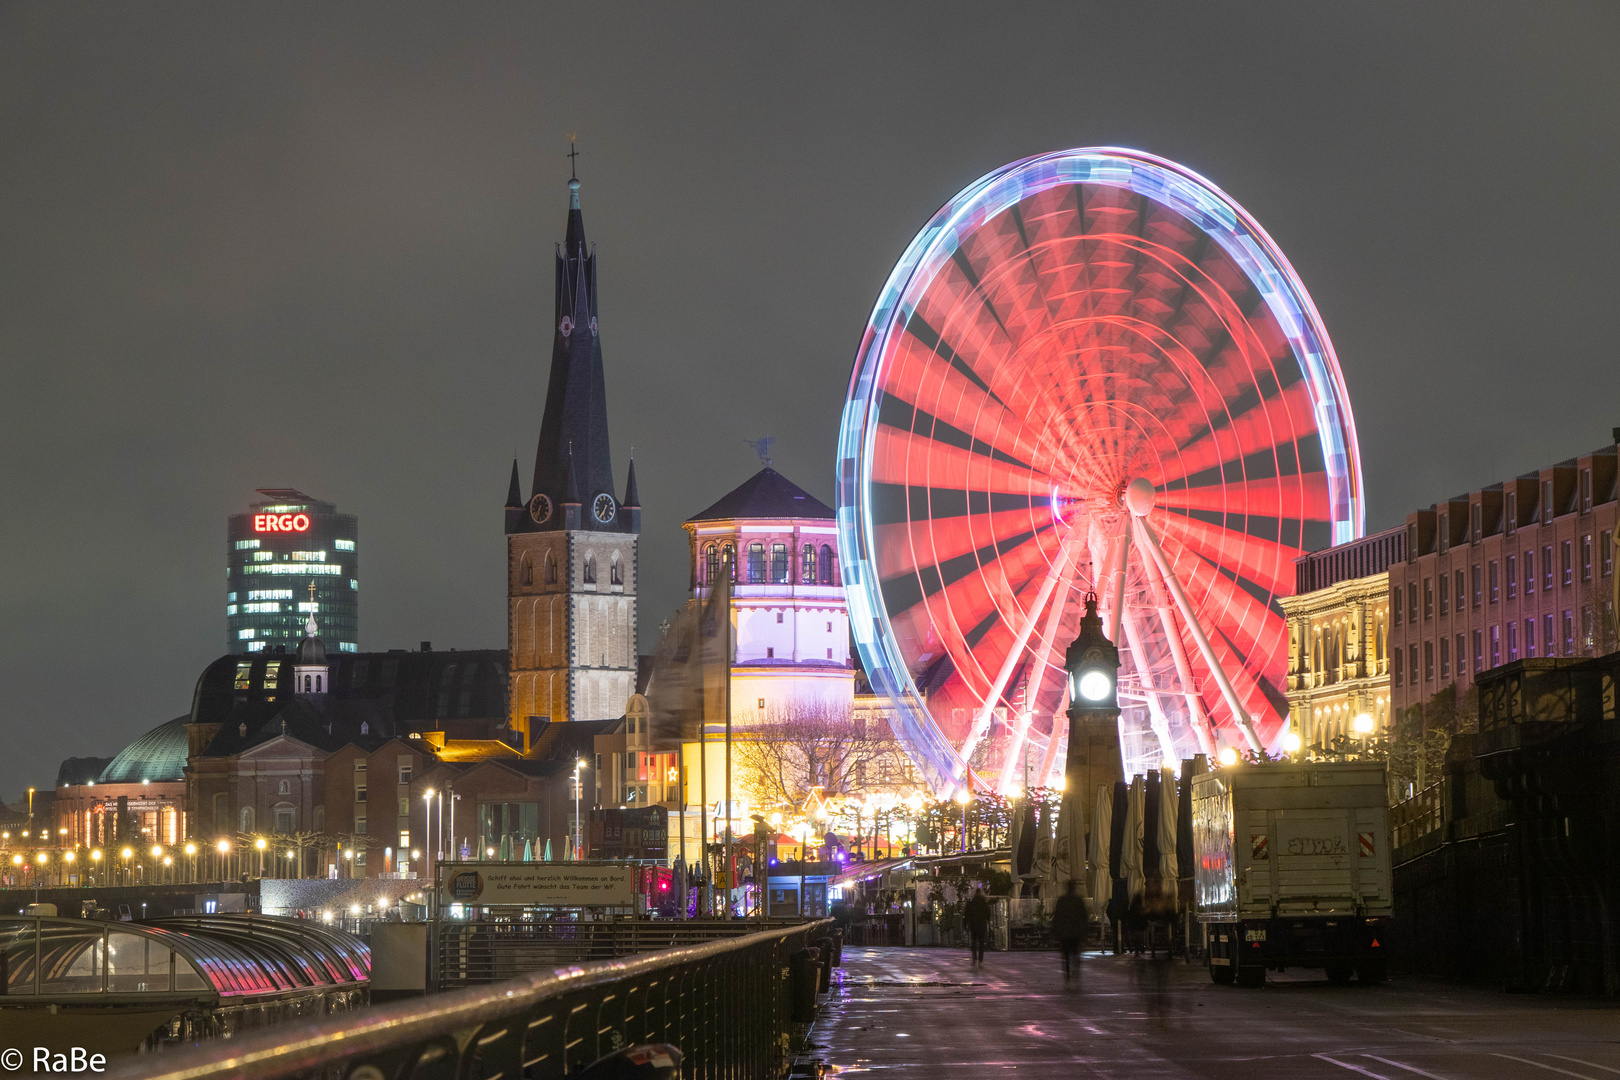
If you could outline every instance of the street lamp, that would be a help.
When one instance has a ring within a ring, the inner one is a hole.
[[[231,846],[228,840],[224,839],[220,839],[216,845],[220,858],[219,874],[220,880],[224,880],[228,875],[228,855]]]
[[[583,759],[577,759],[574,771],[574,787],[575,805],[574,809],[575,831],[573,854],[573,860],[577,862],[581,855],[580,808],[581,780],[581,771],[585,765]]]
[[[264,853],[267,846],[267,842],[264,837],[260,837],[255,840],[254,845],[258,852],[259,872],[259,877],[262,879],[264,871]]]
[[[425,791],[423,795],[425,806],[424,847],[427,846],[432,835],[432,816],[433,800],[435,793],[431,788]],[[431,873],[432,867],[431,858],[424,867],[424,874]],[[416,854],[413,850],[413,859]]]
[[[1120,660],[1118,647],[1107,636],[1097,610],[1097,594],[1087,593],[1079,634],[1066,650],[1064,666],[1068,677],[1070,730],[1064,774],[1065,790],[1083,798],[1100,783],[1124,779],[1119,749],[1117,683]]]

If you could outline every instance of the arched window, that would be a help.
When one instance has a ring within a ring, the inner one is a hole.
[[[594,554],[587,554],[584,562],[583,571],[583,582],[586,584],[595,584],[596,580],[596,567]]]
[[[251,833],[254,829],[254,811],[252,807],[243,807],[240,813],[240,832],[245,833]]]
[[[532,560],[529,553],[525,552],[522,557],[520,564],[519,583],[522,585],[533,585],[533,569]]]
[[[735,583],[737,579],[738,570],[735,552],[732,544],[728,542],[722,546],[722,559],[730,564],[730,574],[732,582]]]
[[[752,584],[763,583],[766,579],[765,549],[763,543],[758,541],[750,543],[748,549],[747,581]]]
[[[612,555],[610,565],[610,584],[615,585],[623,585],[623,573],[618,553],[614,552]]]
[[[771,554],[770,583],[785,584],[789,582],[790,565],[787,544],[780,542],[772,544]]]
[[[304,685],[303,689],[305,693],[311,693],[313,680],[311,675],[307,674],[304,677]]]
[[[702,583],[711,586],[718,582],[720,571],[720,557],[719,548],[713,543],[709,543],[704,550],[704,571]]]
[[[315,693],[322,693],[322,676],[318,673],[315,677]]]
[[[557,563],[553,553],[548,552],[546,556],[545,571],[545,584],[557,584]]]
[[[820,549],[820,563],[819,572],[821,585],[836,585],[833,553],[830,545],[822,545]]]
[[[816,550],[813,544],[805,544],[802,549],[801,581],[806,584],[816,584]]]

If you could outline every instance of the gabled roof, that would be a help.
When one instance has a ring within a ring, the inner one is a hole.
[[[744,518],[759,519],[832,519],[836,516],[832,509],[767,466],[708,508],[688,519],[688,523]]]

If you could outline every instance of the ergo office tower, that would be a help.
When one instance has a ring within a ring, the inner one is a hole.
[[[227,650],[234,652],[253,652],[280,647],[292,650],[304,636],[306,622],[312,617],[328,651],[358,651],[357,517],[338,513],[334,504],[322,502],[293,489],[257,489],[260,499],[250,504],[249,512],[229,517],[228,540]]]

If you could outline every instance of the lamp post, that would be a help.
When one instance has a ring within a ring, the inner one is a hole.
[[[967,809],[972,800],[972,796],[968,787],[964,786],[955,794],[955,800],[959,803],[961,815],[961,823],[959,832],[960,850],[963,854],[967,851],[968,837]]]
[[[574,771],[574,817],[575,831],[572,859],[578,861],[581,854],[580,806],[581,784],[581,773],[584,763],[583,759],[577,759]]]
[[[1107,637],[1097,610],[1097,594],[1088,592],[1079,634],[1066,650],[1064,666],[1068,677],[1070,734],[1065,765],[1065,790],[1083,801],[1100,784],[1110,784],[1124,778],[1118,731],[1119,706],[1117,696],[1119,649]]]
[[[432,816],[433,800],[435,793],[432,789],[427,789],[424,794],[425,812],[424,840],[423,847],[429,851],[429,857],[424,863],[423,871],[424,877],[430,876],[432,871],[431,843],[432,839]]]

